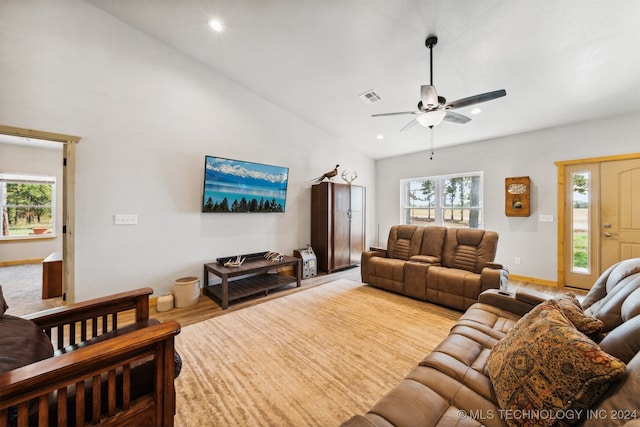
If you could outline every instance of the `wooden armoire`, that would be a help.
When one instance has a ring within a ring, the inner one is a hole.
[[[319,270],[330,272],[359,264],[365,244],[365,223],[366,189],[361,186],[328,182],[322,182],[312,186],[311,219],[311,245],[316,255]]]

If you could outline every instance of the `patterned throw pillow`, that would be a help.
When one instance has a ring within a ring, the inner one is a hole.
[[[505,337],[494,346],[487,360],[487,367],[504,421],[513,426],[538,426],[567,425],[577,422],[581,411],[590,407],[607,389],[611,383],[625,372],[625,364],[604,352],[591,340],[576,329],[563,313],[555,299],[540,304],[518,321]]]
[[[585,315],[582,307],[580,303],[573,292],[569,292],[564,295],[555,298],[560,308],[565,315],[579,331],[584,333],[592,337],[596,337],[602,332],[604,325],[601,320],[592,316]]]

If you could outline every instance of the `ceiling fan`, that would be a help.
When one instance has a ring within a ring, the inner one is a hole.
[[[418,123],[425,127],[431,128],[437,125],[443,120],[460,124],[464,124],[472,120],[468,117],[450,110],[457,109],[492,100],[506,95],[506,91],[503,89],[476,95],[449,102],[443,97],[438,95],[433,84],[433,47],[437,44],[438,38],[432,35],[426,39],[425,44],[430,52],[430,85],[421,85],[420,96],[420,100],[417,105],[417,111],[411,111],[387,113],[375,114],[371,116],[373,117],[412,114],[415,118],[400,130],[403,131]]]

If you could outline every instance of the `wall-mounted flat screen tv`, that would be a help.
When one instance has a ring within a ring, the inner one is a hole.
[[[285,212],[288,178],[288,167],[276,166],[210,156],[205,156],[204,180],[202,206],[202,212]]]

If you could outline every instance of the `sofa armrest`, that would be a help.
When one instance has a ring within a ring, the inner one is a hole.
[[[364,416],[360,415],[356,415],[341,424],[340,427],[376,427],[377,425],[368,419]]]
[[[495,289],[490,289],[481,293],[478,299],[480,303],[488,304],[500,309],[506,310],[519,316],[523,316],[538,304],[533,302],[533,300],[527,299],[521,299],[517,296],[520,290],[514,292]]]
[[[387,251],[381,248],[371,247],[371,250],[363,252],[361,256],[361,261],[360,265],[361,273],[361,281],[364,283],[369,283],[369,261],[373,258],[377,257],[386,258],[387,256]]]
[[[175,399],[174,378],[175,374],[174,351],[174,337],[180,333],[180,326],[175,320],[153,325],[51,358],[47,359],[0,374],[0,417],[6,418],[10,407],[17,407],[17,425],[29,425],[30,412],[37,408],[38,416],[43,420],[48,419],[49,398],[58,399],[58,425],[71,424],[72,419],[78,422],[85,419],[104,422],[109,418],[117,418],[119,425],[137,425],[150,420],[153,425],[172,426],[175,409]],[[130,378],[133,363],[151,358],[154,362],[153,388],[136,400],[131,399],[133,382]],[[76,412],[67,414],[65,401],[70,393],[75,393],[77,399],[83,399],[86,380],[93,383],[95,388],[102,378],[108,381],[108,393],[93,392],[93,413],[85,413],[84,400],[76,408]],[[123,402],[116,400],[116,388],[122,388]],[[124,380],[121,384],[116,382],[116,373],[121,369]],[[101,401],[106,403],[107,413],[101,413]],[[30,405],[35,399],[36,405]]]
[[[508,286],[508,280],[509,272],[499,264],[487,263],[480,273],[481,275],[481,287],[480,292],[483,292],[489,289],[500,289],[506,291]]]
[[[493,262],[488,262],[484,264],[484,268],[501,269],[507,270],[506,269],[502,264]]]
[[[369,252],[373,252],[377,254],[376,256],[380,256],[387,257],[387,253],[386,248],[372,246],[369,248]]]
[[[135,310],[134,322],[139,322],[149,318],[149,296],[153,293],[152,289],[147,287],[131,291],[124,292],[64,306],[54,308],[24,316],[23,317],[36,323],[51,338],[55,337],[54,346],[57,350],[67,345],[74,345],[78,339],[83,341],[117,329],[120,325],[118,321],[118,314],[131,310]],[[70,332],[65,333],[65,329]]]
[[[434,265],[440,265],[441,261],[440,257],[435,256],[421,255],[414,255],[409,258],[409,261],[423,263]]]
[[[538,292],[530,289],[522,288],[518,288],[515,292],[515,296],[517,300],[530,304],[534,306],[551,298],[553,298],[553,296],[542,292]]]

